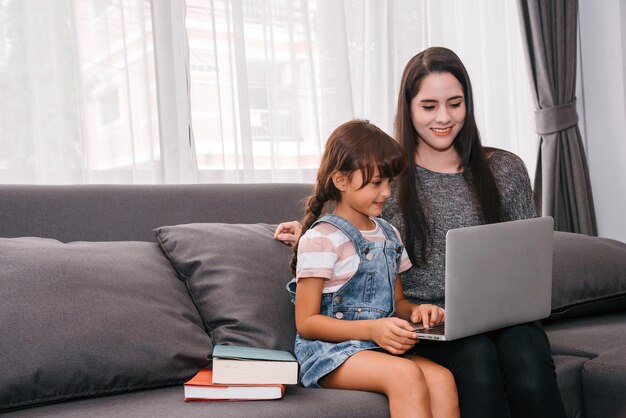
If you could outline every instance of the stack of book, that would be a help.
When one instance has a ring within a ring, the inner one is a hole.
[[[283,396],[286,384],[298,384],[298,364],[294,356],[286,351],[227,345],[216,345],[213,351],[213,369],[201,369],[193,378],[184,384],[185,401],[228,400],[250,400],[279,399]]]

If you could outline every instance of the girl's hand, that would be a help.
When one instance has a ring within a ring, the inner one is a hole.
[[[279,224],[275,231],[274,235],[274,239],[281,241],[285,244],[294,247],[296,246],[300,237],[302,233],[302,227],[298,221],[292,221]]]
[[[410,320],[415,323],[422,323],[425,329],[427,329],[434,325],[444,322],[445,310],[436,305],[428,304],[421,304],[413,307],[410,317]]]
[[[399,355],[403,354],[414,346],[417,342],[417,337],[407,321],[396,317],[388,317],[373,321],[372,340],[385,350],[393,354]]]

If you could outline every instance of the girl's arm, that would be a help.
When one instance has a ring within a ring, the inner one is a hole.
[[[372,340],[381,347],[393,354],[402,354],[411,348],[417,341],[415,334],[407,322],[399,318],[391,317],[374,320],[341,320],[320,314],[321,299],[324,280],[320,278],[298,278],[295,300],[295,316],[297,332],[304,338],[333,342],[340,342],[350,340]]]
[[[439,323],[444,322],[445,310],[435,305],[425,304],[416,305],[407,300],[404,295],[403,288],[400,276],[397,277],[395,287],[395,295],[396,314],[398,317],[406,319],[416,323],[422,322],[424,327],[428,329],[431,326]]]

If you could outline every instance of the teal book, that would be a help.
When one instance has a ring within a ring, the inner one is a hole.
[[[229,345],[217,345],[214,347],[213,356],[215,357],[246,360],[257,360],[280,361],[296,361],[295,357],[290,352],[286,351],[260,348]]]
[[[298,363],[294,356],[287,351],[250,347],[227,345],[215,345],[213,353],[213,384],[298,384]]]

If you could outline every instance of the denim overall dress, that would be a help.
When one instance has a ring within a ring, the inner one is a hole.
[[[373,218],[385,234],[386,239],[372,242],[367,241],[356,227],[346,220],[336,215],[326,215],[315,222],[312,226],[320,222],[326,222],[335,226],[352,240],[360,259],[359,267],[352,277],[339,289],[333,293],[322,293],[320,314],[343,320],[362,320],[377,319],[390,316],[394,313],[394,286],[398,273],[403,247],[391,225],[380,218]],[[370,349],[381,349],[374,341],[351,340],[337,343],[306,339],[297,334],[294,349],[300,368],[300,380],[304,387],[320,387],[317,381],[337,368],[352,355],[360,351]],[[286,286],[294,303],[296,283],[294,278]]]

